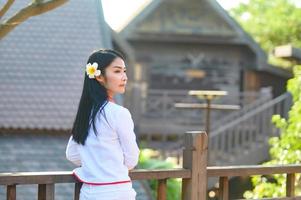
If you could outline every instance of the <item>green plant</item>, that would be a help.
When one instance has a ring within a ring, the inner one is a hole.
[[[265,165],[280,164],[299,164],[301,161],[301,66],[294,66],[294,77],[288,81],[287,85],[287,89],[292,95],[293,99],[293,103],[288,114],[288,119],[283,118],[279,115],[275,115],[272,117],[272,121],[275,126],[280,129],[281,133],[279,137],[274,137],[269,140],[270,147],[270,152],[271,160],[263,164]],[[275,175],[273,176],[256,176],[252,177],[252,183],[254,187],[253,191],[246,191],[244,195],[245,198],[256,198],[275,197],[284,196],[286,191],[285,187],[286,183],[286,179],[285,175]],[[296,190],[296,195],[301,195],[301,181],[300,174],[297,174],[295,184],[297,185]]]
[[[142,149],[140,152],[139,164],[139,168],[144,169],[168,169],[175,168],[177,165],[167,160],[160,159],[159,156],[159,152],[154,150],[148,149]],[[173,200],[180,199],[181,183],[180,179],[168,179],[167,184],[167,200]],[[157,193],[156,193],[158,185],[158,181],[156,180],[150,180],[148,182],[152,191],[153,198],[156,199],[156,197]]]

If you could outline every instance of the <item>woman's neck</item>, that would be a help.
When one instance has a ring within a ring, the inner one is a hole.
[[[108,96],[108,101],[115,103],[115,101],[113,97],[112,96]]]

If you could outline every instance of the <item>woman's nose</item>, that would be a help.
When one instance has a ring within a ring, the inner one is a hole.
[[[124,81],[127,81],[128,77],[127,79],[127,75],[128,74],[124,73],[123,78]]]

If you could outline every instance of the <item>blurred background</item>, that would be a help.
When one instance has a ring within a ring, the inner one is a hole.
[[[126,59],[129,80],[125,95],[116,97],[117,101],[131,111],[140,148],[142,152],[139,167],[151,169],[163,167],[180,167],[182,160],[183,135],[188,131],[206,130],[209,136],[209,165],[237,165],[260,164],[271,159],[268,140],[272,137],[279,137],[283,130],[271,122],[272,117],[277,115],[285,120],[289,117],[288,113],[293,103],[291,94],[287,93],[286,82],[294,76],[293,71],[301,61],[301,3],[296,0],[276,0],[272,1],[256,0],[127,0],[44,0],[26,1],[0,0],[0,172],[51,171],[70,171],[75,167],[65,159],[65,149],[77,108],[82,88],[86,60],[93,50],[101,48],[113,48],[123,53]],[[247,189],[251,194],[254,187],[249,179],[237,179],[230,180],[231,199],[242,198]],[[155,182],[134,181],[134,186],[138,194],[137,199],[154,199]],[[31,186],[19,186],[17,199],[32,199],[37,189]],[[68,183],[56,187],[56,195],[58,199],[69,199],[73,189]],[[168,199],[179,199],[180,184],[179,180],[173,180]],[[208,194],[210,199],[218,198],[216,179],[210,179],[208,185]],[[5,188],[0,186],[0,199],[6,195]],[[201,94],[193,94],[188,91],[201,91]],[[300,162],[296,159],[291,162]]]

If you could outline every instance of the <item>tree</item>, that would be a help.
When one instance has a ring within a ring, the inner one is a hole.
[[[269,140],[270,146],[271,146],[270,151],[271,161],[264,163],[265,165],[278,164],[297,164],[301,163],[301,65],[294,67],[294,77],[288,81],[287,86],[287,90],[292,94],[293,100],[293,104],[290,110],[288,119],[283,118],[278,115],[273,115],[272,120],[276,127],[280,129],[281,133],[280,137],[274,137]],[[284,196],[285,192],[286,180],[285,175],[276,175],[272,176],[255,176],[251,179],[254,187],[253,191],[249,191],[245,192],[244,197],[253,199],[269,197]],[[296,194],[299,195],[301,194],[301,178],[299,173],[296,177]]]
[[[56,8],[62,5],[68,1],[68,0],[34,0],[28,5],[20,10],[12,16],[7,19],[3,19],[4,16],[11,7],[14,4],[15,0],[7,0],[7,1],[0,10],[0,40],[3,38],[10,32],[19,25],[31,17],[43,14]]]
[[[280,60],[273,57],[271,53],[274,47],[290,43],[297,47],[301,47],[301,9],[297,7],[293,0],[275,0],[271,1],[263,0],[249,0],[249,3],[242,3],[230,10],[230,15],[232,15],[242,26],[261,46],[269,55],[269,62],[273,64],[279,64],[279,62],[274,62]],[[292,64],[282,60],[281,64]]]

